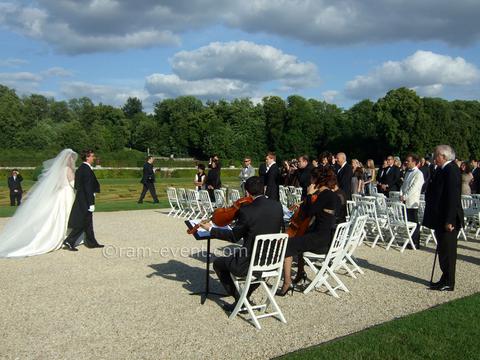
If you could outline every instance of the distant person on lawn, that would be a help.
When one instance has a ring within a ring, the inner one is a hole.
[[[140,197],[138,201],[139,204],[143,203],[143,200],[148,190],[153,198],[153,203],[159,203],[154,183],[155,183],[155,177],[153,164],[154,160],[154,156],[148,156],[145,163],[143,167],[143,173],[142,180],[139,182],[143,184],[143,188]]]

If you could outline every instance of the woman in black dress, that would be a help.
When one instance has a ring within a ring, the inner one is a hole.
[[[311,184],[307,190],[307,197],[303,203],[301,211],[305,216],[311,218],[312,222],[303,236],[289,238],[284,263],[284,283],[281,289],[276,294],[283,297],[289,291],[293,291],[293,287],[291,276],[291,269],[293,256],[298,256],[298,266],[297,277],[293,282],[296,283],[305,277],[304,264],[302,252],[312,252],[318,254],[326,254],[330,247],[334,232],[336,219],[335,213],[339,202],[339,198],[333,190],[336,184],[336,176],[333,170],[328,168],[314,168],[311,173]],[[316,200],[312,202],[312,195],[316,195]]]
[[[215,201],[214,192],[215,189],[220,189],[221,187],[220,173],[220,169],[216,160],[212,160],[211,165],[210,163],[211,169],[208,171],[206,179],[205,184],[210,196],[211,202]]]

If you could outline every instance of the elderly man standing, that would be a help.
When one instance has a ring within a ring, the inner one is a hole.
[[[240,186],[244,196],[245,194],[245,184],[248,178],[249,178],[255,175],[255,169],[252,167],[251,162],[251,158],[247,157],[245,157],[242,169],[239,175],[240,181]]]
[[[407,166],[407,170],[405,174],[405,178],[400,190],[401,200],[405,203],[407,211],[407,221],[416,222],[417,226],[412,236],[413,241],[416,249],[420,249],[420,227],[418,223],[418,211],[420,203],[420,198],[422,187],[424,183],[424,176],[418,167],[419,159],[416,155],[408,154],[405,161]],[[409,244],[407,247],[411,249],[413,247]]]
[[[442,275],[439,281],[435,283],[431,283],[430,289],[444,291],[453,291],[455,284],[455,272],[457,253],[457,241],[458,233],[463,224],[464,215],[461,203],[461,177],[460,170],[455,163],[455,153],[451,147],[447,145],[440,145],[436,147],[434,155],[437,169],[432,181],[428,185],[426,193],[426,205],[423,224],[427,227],[435,230],[435,235],[438,243],[437,248]]]
[[[347,162],[347,158],[345,153],[341,152],[336,154],[336,160],[335,169],[337,177],[338,187],[344,191],[346,195],[348,200],[350,200],[352,196],[351,185],[353,175],[353,171],[351,166]]]

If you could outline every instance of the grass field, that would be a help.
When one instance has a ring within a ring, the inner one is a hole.
[[[157,194],[161,204],[153,204],[149,193],[148,192],[143,204],[136,204],[142,188],[138,178],[130,178],[128,179],[100,179],[101,191],[96,198],[96,211],[105,211],[137,210],[164,207],[168,207],[166,188],[170,186],[178,187],[193,188],[193,179],[189,178],[178,178],[158,179],[156,183]],[[9,191],[6,182],[0,185],[0,217],[6,217],[11,216],[17,208],[9,206]],[[239,184],[237,178],[223,178],[222,183],[226,186],[237,188]],[[26,192],[25,196],[28,196],[28,191],[35,182],[25,179],[22,183],[23,188]]]
[[[304,359],[367,359],[371,360],[392,359],[480,359],[480,348],[478,344],[480,337],[480,328],[478,324],[480,319],[480,293],[472,296],[450,302],[428,310],[386,323],[328,343],[286,355],[280,358],[289,360]]]

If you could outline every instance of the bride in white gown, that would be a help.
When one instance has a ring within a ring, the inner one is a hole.
[[[64,149],[53,159],[48,160],[43,163],[43,170],[37,182],[30,190],[26,199],[0,233],[0,257],[23,257],[43,254],[60,248],[67,233],[67,226],[75,195],[73,186],[74,180],[75,163],[78,155],[72,149]]]

